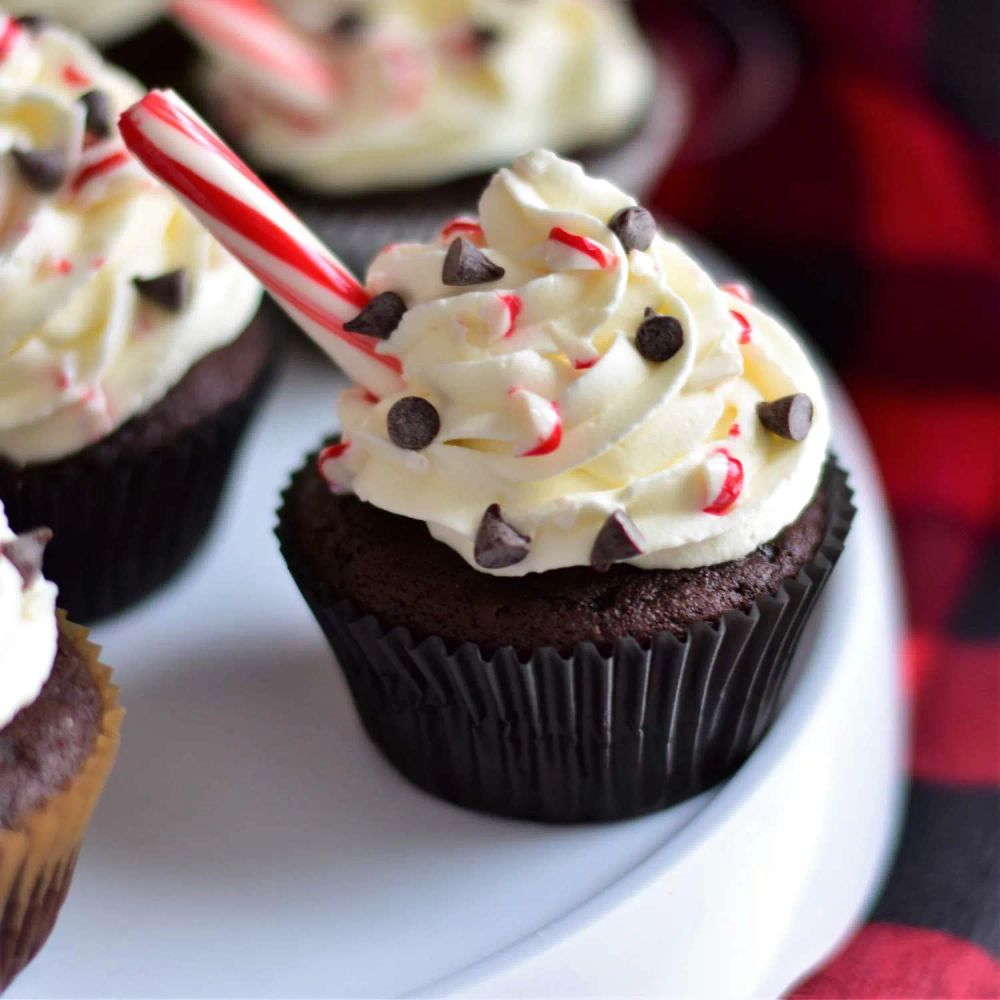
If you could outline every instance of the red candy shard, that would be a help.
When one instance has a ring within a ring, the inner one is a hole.
[[[464,236],[472,242],[481,242],[484,238],[484,232],[478,220],[471,217],[457,217],[444,225],[440,231],[440,239],[449,240],[457,235]]]
[[[526,452],[522,453],[519,457],[534,457],[549,454],[558,449],[561,443],[563,432],[562,424],[560,420],[555,425],[549,435],[534,448]]]
[[[96,177],[101,176],[121,167],[129,161],[130,157],[129,152],[120,149],[91,163],[81,167],[74,176],[71,183],[71,188],[74,193],[78,193],[85,185]]]
[[[741,330],[739,341],[740,344],[750,344],[752,328],[748,319],[741,313],[735,310],[730,310],[730,314],[736,319],[740,326]]]
[[[568,231],[561,227],[556,226],[551,229],[548,238],[556,242],[561,243],[583,254],[591,259],[602,269],[612,269],[617,263],[617,258],[611,254],[601,245],[583,236]]]
[[[720,289],[748,303],[752,302],[752,294],[748,286],[739,282],[729,282],[720,284]]]
[[[739,498],[742,492],[744,481],[744,470],[741,462],[730,454],[726,449],[719,449],[713,454],[725,456],[727,463],[726,473],[721,486],[716,494],[703,509],[704,513],[715,515],[722,515],[728,512]]]
[[[14,19],[6,15],[2,15],[3,20],[0,23],[0,61],[4,60],[9,54],[22,32],[21,28]]]
[[[69,86],[89,86],[92,82],[91,78],[74,64],[68,63],[62,68],[62,78]]]
[[[740,426],[738,422],[734,422],[729,428],[727,433],[729,437],[737,438],[741,436],[741,430]]]
[[[522,311],[523,307],[523,302],[519,296],[513,293],[500,294],[499,297],[506,307],[509,314],[509,324],[502,337],[510,337],[515,331],[516,322]]]

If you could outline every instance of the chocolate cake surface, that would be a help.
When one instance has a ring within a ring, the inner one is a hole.
[[[739,560],[686,570],[646,570],[619,563],[602,572],[583,566],[513,577],[497,577],[472,568],[453,550],[433,538],[423,522],[386,512],[351,495],[333,494],[311,460],[295,476],[285,503],[285,526],[296,556],[332,594],[376,615],[385,625],[402,625],[418,636],[438,635],[450,644],[471,641],[488,650],[508,645],[527,650],[551,645],[562,653],[587,640],[605,648],[626,635],[645,643],[664,630],[679,636],[694,622],[713,621],[733,609],[748,610],[758,596],[772,592],[812,560],[826,532],[826,503],[819,492],[800,516],[774,539]]]
[[[57,651],[52,671],[36,700],[22,709],[0,732],[0,825],[7,829],[16,828],[19,819],[40,806],[65,786],[79,771],[91,751],[101,722],[102,701],[85,657],[66,634],[60,631]]]

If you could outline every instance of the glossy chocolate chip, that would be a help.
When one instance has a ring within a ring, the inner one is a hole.
[[[50,22],[49,19],[39,15],[22,15],[15,19],[17,24],[25,30],[34,35],[38,34],[47,27]]]
[[[502,569],[519,563],[526,558],[530,550],[530,538],[523,535],[504,520],[499,504],[492,504],[484,513],[474,544],[474,557],[477,564],[486,569]]]
[[[344,329],[349,332],[364,334],[382,339],[388,338],[398,326],[407,308],[402,298],[394,292],[388,291],[374,296],[358,315],[344,324]]]
[[[612,564],[640,555],[645,549],[645,540],[639,529],[623,510],[619,510],[610,515],[604,523],[595,540],[590,557],[591,565],[600,571],[606,571]]]
[[[498,280],[505,275],[505,269],[491,261],[476,247],[466,239],[458,237],[450,245],[445,258],[442,271],[442,283],[447,286],[466,286],[483,284]]]
[[[21,577],[22,587],[26,588],[32,585],[40,575],[45,548],[53,536],[49,528],[37,528],[0,543],[0,553],[10,561]]]
[[[797,442],[804,440],[811,427],[813,416],[813,405],[809,395],[802,393],[797,393],[780,398],[771,402],[760,402],[757,407],[757,413],[760,423],[770,432],[784,439]]]
[[[608,223],[610,229],[615,233],[626,252],[634,249],[645,251],[650,247],[656,234],[656,221],[650,212],[640,206],[629,206],[616,213]]]
[[[79,100],[86,110],[85,126],[88,133],[100,138],[105,138],[111,134],[112,128],[112,114],[111,105],[108,95],[102,90],[94,89],[82,95]]]
[[[142,297],[154,303],[169,312],[176,313],[181,311],[187,304],[190,292],[190,284],[187,272],[182,269],[176,269],[152,278],[133,277],[133,283]]]
[[[404,397],[393,404],[387,415],[387,429],[390,440],[398,447],[409,450],[420,450],[428,446],[435,438],[440,430],[440,417],[436,408],[426,399],[416,396]]]
[[[664,362],[673,357],[681,348],[684,342],[684,332],[682,324],[675,317],[657,314],[650,308],[646,308],[644,321],[639,326],[636,337],[636,347],[641,357],[654,362]]]
[[[364,14],[358,9],[350,9],[337,17],[330,26],[329,33],[341,40],[350,40],[355,38],[365,29],[367,22]]]
[[[471,34],[473,43],[477,51],[481,53],[489,49],[498,43],[502,36],[501,32],[496,26],[490,25],[477,25],[472,26]]]
[[[67,176],[68,168],[66,156],[62,149],[38,150],[25,150],[13,148],[11,153],[22,179],[33,189],[42,193],[51,193],[59,189]]]

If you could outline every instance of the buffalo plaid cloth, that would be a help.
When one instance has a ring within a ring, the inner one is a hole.
[[[1000,998],[1000,422],[1000,143],[1000,0],[709,0],[686,4],[638,0],[640,14],[682,65],[696,102],[695,125],[684,150],[661,180],[656,206],[724,250],[784,302],[836,366],[861,412],[879,460],[898,535],[908,597],[907,678],[912,705],[913,740],[908,811],[898,857],[869,921],[830,963],[792,991],[795,998]]]

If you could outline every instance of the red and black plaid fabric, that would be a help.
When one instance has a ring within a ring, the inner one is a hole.
[[[914,728],[908,813],[897,860],[870,920],[833,960],[792,993],[798,998],[1000,998],[1000,394],[1000,2],[993,0],[793,0],[768,4],[729,0],[684,4],[639,0],[640,13],[683,63],[699,104],[696,125],[683,154],[662,179],[657,206],[728,253],[788,307],[836,366],[862,414],[880,463],[897,530],[909,604],[908,670]]]

